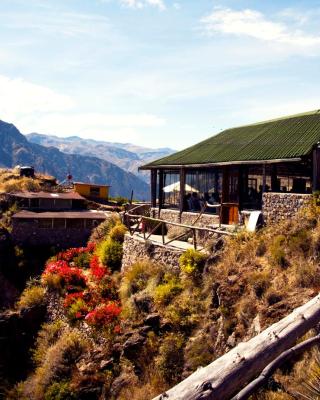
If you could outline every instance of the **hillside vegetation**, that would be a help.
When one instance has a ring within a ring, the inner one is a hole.
[[[96,229],[86,248],[74,249],[58,254],[47,262],[45,270],[35,289],[23,294],[18,307],[30,304],[48,300],[48,318],[38,335],[32,351],[34,366],[27,379],[12,389],[8,399],[118,399],[147,400],[173,386],[201,366],[205,366],[240,342],[249,339],[271,324],[279,320],[319,292],[320,282],[320,208],[314,203],[296,219],[265,228],[254,234],[240,233],[234,237],[207,242],[207,254],[189,250],[181,257],[176,269],[156,264],[149,260],[143,260],[120,273],[122,246],[125,229],[116,215]],[[267,388],[257,394],[254,399],[279,399],[304,398],[296,393],[308,393],[311,399],[319,398],[305,386],[305,382],[316,387],[313,370],[319,369],[316,350],[305,355],[276,374]]]
[[[32,191],[36,192],[42,190],[49,190],[57,183],[54,177],[43,174],[36,174],[34,178],[20,177],[19,169],[12,169],[0,168],[0,193],[9,193],[19,191]]]

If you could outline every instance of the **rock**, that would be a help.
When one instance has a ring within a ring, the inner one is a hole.
[[[112,368],[114,359],[112,358],[108,360],[102,360],[100,363],[100,369],[103,370],[107,369]]]
[[[238,281],[239,277],[238,275],[232,275],[228,276],[227,280],[230,285],[233,285]]]
[[[137,354],[140,350],[143,345],[144,345],[146,338],[136,333],[125,342],[123,348],[123,355],[130,360],[134,360],[137,356]]]
[[[155,314],[149,314],[144,320],[144,325],[151,327],[153,331],[158,331],[160,326],[160,318],[159,314],[157,314],[153,313]]]
[[[129,375],[124,373],[115,379],[114,380],[111,387],[110,392],[111,397],[114,398],[118,398],[118,395],[123,388],[125,388],[125,387],[133,384],[132,379],[133,378]]]
[[[211,304],[212,308],[217,308],[219,307],[221,302],[220,303],[220,298],[218,293],[219,285],[220,287],[219,283],[214,283],[212,286]]]
[[[151,296],[144,292],[140,292],[132,296],[133,301],[136,307],[139,311],[147,313],[151,311],[153,300],[151,297]]]

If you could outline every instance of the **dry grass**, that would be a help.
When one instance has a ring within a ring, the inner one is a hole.
[[[17,304],[17,307],[19,310],[32,307],[39,306],[40,306],[46,303],[45,294],[46,293],[44,288],[40,286],[32,286],[26,288],[21,295],[19,300]]]

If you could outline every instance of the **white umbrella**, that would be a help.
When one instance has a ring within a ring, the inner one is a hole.
[[[163,188],[163,191],[166,193],[175,192],[175,191],[179,192],[180,190],[180,181],[175,182]],[[198,192],[200,191],[196,189],[187,184],[185,184],[185,191],[188,192]]]

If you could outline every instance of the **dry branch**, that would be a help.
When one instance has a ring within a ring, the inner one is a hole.
[[[320,320],[320,296],[318,295],[306,304],[294,310],[291,314],[268,328],[258,335],[247,342],[241,343],[232,350],[210,364],[206,367],[199,369],[186,379],[165,393],[155,398],[157,400],[227,400],[239,392],[246,384],[252,380],[269,364],[282,353],[294,345],[297,339],[301,337],[316,325]]]
[[[282,364],[295,356],[304,352],[314,346],[320,343],[320,335],[318,335],[305,341],[284,352],[266,367],[258,377],[243,389],[235,396],[231,400],[245,400],[247,399],[267,382],[267,381]]]

